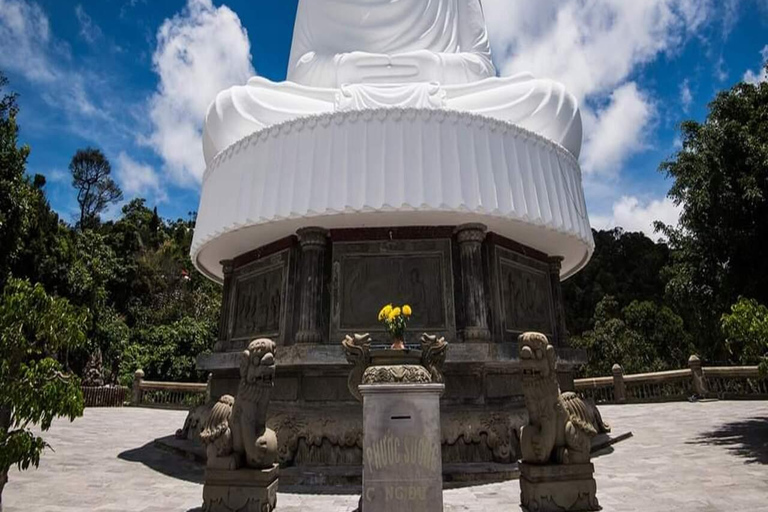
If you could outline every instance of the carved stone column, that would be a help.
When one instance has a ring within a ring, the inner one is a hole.
[[[219,328],[219,339],[214,347],[214,351],[222,350],[226,348],[227,343],[231,338],[231,320],[233,304],[231,304],[233,275],[234,269],[234,262],[230,259],[221,261],[224,280],[223,283],[222,304]]]
[[[461,295],[463,303],[464,317],[463,336],[464,342],[483,342],[491,339],[491,335],[488,325],[488,307],[483,280],[482,253],[482,243],[486,237],[487,227],[481,224],[468,224],[457,227],[456,234],[459,247],[461,274]]]
[[[563,295],[560,277],[562,262],[564,258],[560,257],[551,257],[549,261],[551,286],[555,315],[555,330],[558,346],[567,346],[568,342],[568,333],[567,329]]]
[[[320,343],[324,342],[323,327],[323,299],[325,288],[325,274],[324,269],[328,231],[321,228],[304,228],[297,231],[301,252],[299,328],[296,337],[297,343]]]

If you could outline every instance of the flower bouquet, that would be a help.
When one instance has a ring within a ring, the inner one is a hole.
[[[412,309],[408,304],[401,307],[395,307],[390,303],[381,309],[378,316],[378,320],[384,324],[388,333],[392,336],[393,342],[391,349],[396,350],[401,350],[405,349],[404,340],[405,332],[408,321],[412,313]]]

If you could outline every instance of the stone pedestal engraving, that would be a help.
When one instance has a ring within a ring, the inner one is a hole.
[[[444,390],[444,384],[376,384],[359,386],[364,400],[363,409],[364,437],[363,454],[364,461],[362,507],[363,512],[383,512],[400,511],[439,512],[443,511],[440,417],[440,397]]]
[[[596,483],[593,477],[594,467],[592,463],[567,465],[537,465],[521,463],[520,470],[521,505],[526,512],[584,512],[600,510],[596,495]]]
[[[321,228],[304,228],[297,232],[301,249],[300,294],[299,326],[296,338],[297,343],[322,343],[324,339],[323,330],[323,295],[325,284],[324,268],[328,231]]]
[[[487,229],[483,224],[467,224],[456,228],[456,234],[460,252],[461,280],[464,316],[463,337],[465,342],[480,342],[490,340],[491,334],[488,325],[488,308],[483,280],[482,243],[485,238]]]

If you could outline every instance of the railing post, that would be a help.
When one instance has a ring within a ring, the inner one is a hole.
[[[614,402],[618,404],[622,404],[626,402],[626,390],[624,380],[624,376],[622,367],[618,364],[615,364],[612,368],[613,379],[614,385]]]
[[[137,406],[141,404],[142,398],[142,391],[141,387],[145,373],[140,368],[134,373],[134,377],[132,391],[132,396],[131,405]]]
[[[206,388],[205,403],[209,403],[213,401],[212,398],[212,387],[213,373],[209,373],[207,379]]]
[[[702,369],[702,363],[700,359],[697,355],[692,355],[689,359],[688,363],[691,370],[693,383],[693,388],[696,395],[700,397],[706,397],[708,392]]]

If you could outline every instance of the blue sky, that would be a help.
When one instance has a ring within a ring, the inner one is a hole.
[[[78,3],[59,0],[0,0],[0,68],[11,80],[10,88],[20,93],[22,140],[33,148],[27,171],[48,176],[48,194],[54,208],[70,221],[76,208],[75,195],[69,184],[68,164],[76,149],[87,146],[101,147],[111,160],[116,178],[128,197],[143,196],[167,218],[183,217],[197,208],[200,178],[203,168],[199,133],[205,108],[219,89],[244,82],[255,73],[277,81],[285,78],[297,0],[89,0]],[[596,227],[619,226],[649,232],[653,219],[675,222],[678,210],[665,197],[669,184],[656,170],[660,162],[676,152],[678,123],[687,118],[702,120],[712,96],[739,81],[764,79],[761,68],[768,55],[768,0],[484,0],[496,65],[502,76],[525,70],[562,81],[582,102],[586,132],[582,163],[590,217]]]

